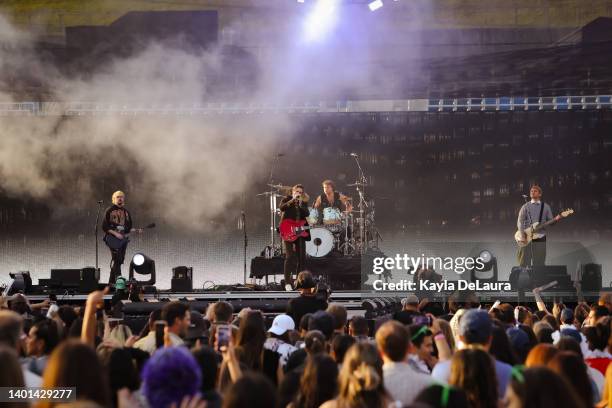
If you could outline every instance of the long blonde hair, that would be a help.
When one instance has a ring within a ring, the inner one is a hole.
[[[374,408],[383,407],[386,405],[388,397],[384,388],[383,377],[382,362],[375,345],[365,342],[359,342],[350,347],[345,356],[341,371],[339,377],[339,394],[337,402],[338,407],[359,408]]]

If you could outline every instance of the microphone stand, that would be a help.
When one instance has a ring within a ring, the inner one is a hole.
[[[276,221],[277,199],[277,195],[276,191],[272,190],[269,192],[270,208],[270,252],[271,252],[270,256],[273,257],[277,255],[276,246]],[[277,153],[273,160],[270,170],[268,184],[274,184],[273,177],[273,173],[275,168],[280,158],[285,154]],[[281,247],[282,250],[282,244]]]
[[[100,276],[99,263],[99,252],[98,231],[99,219],[102,206],[103,202],[103,200],[101,200],[97,202],[98,206],[97,209],[96,220],[94,228],[95,244],[95,269],[98,276],[99,277]]]
[[[241,212],[244,242],[243,263],[243,277],[244,283],[246,286],[247,280],[247,254],[248,240],[246,224],[246,216],[244,211]]]
[[[368,206],[365,200],[364,191],[360,187],[360,183],[364,188],[366,184],[365,175],[361,166],[360,165],[357,155],[352,155],[358,167],[358,181],[354,184],[356,184],[356,188],[359,195],[359,212],[360,222],[359,226],[360,240],[360,254],[363,255],[367,250],[366,236],[365,225],[365,210]]]

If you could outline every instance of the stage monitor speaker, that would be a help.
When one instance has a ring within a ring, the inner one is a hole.
[[[171,290],[180,292],[191,291],[193,290],[192,279],[193,268],[184,266],[178,266],[173,269],[173,273],[171,281]]]
[[[80,286],[81,276],[81,269],[51,269],[51,274],[50,278],[53,280],[57,280],[61,282],[62,287],[67,288],[77,288]]]
[[[602,264],[589,263],[589,264],[582,265],[582,272],[581,287],[582,291],[600,291],[602,288]]]
[[[574,291],[575,289],[570,277],[567,272],[567,267],[564,265],[548,265],[544,266],[534,266],[531,270],[531,278],[535,288],[556,280],[559,283],[551,290],[565,290]]]
[[[94,291],[98,289],[99,275],[99,269],[98,271],[93,267],[87,267],[82,269],[81,268],[79,291],[81,292],[88,293]]]
[[[532,280],[530,271],[526,268],[516,266],[512,268],[509,279],[510,285],[511,283],[512,290],[519,291],[519,290],[526,291],[533,289],[534,285]]]

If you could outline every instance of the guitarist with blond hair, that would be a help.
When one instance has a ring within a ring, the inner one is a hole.
[[[518,234],[523,240],[518,243],[525,242],[524,246],[520,245],[517,254],[518,262],[521,267],[534,266],[541,266],[545,264],[546,254],[546,228],[538,229],[533,235],[531,242],[526,243],[527,239],[526,230],[535,223],[543,224],[551,221],[555,222],[562,218],[560,215],[553,217],[552,211],[549,205],[541,201],[542,191],[541,187],[537,185],[533,185],[530,189],[530,201],[525,203],[520,209],[517,222]]]
[[[303,269],[305,260],[305,241],[310,240],[309,234],[304,234],[308,236],[299,236],[297,239],[290,241],[283,239],[283,250],[285,254],[284,269],[285,290],[290,291],[293,289],[292,284],[292,275],[297,273]],[[286,219],[297,221],[303,221],[307,226],[306,218],[309,214],[306,196],[303,185],[297,184],[292,187],[291,194],[282,199],[279,208],[281,212],[281,223]]]
[[[133,221],[130,212],[124,207],[125,201],[125,193],[121,191],[115,191],[112,196],[112,205],[106,211],[103,219],[102,228],[105,233],[105,241],[111,252],[111,265],[109,284],[114,284],[117,277],[121,275],[121,265],[123,264],[127,247],[127,240],[119,248],[113,248],[107,241],[107,237],[111,235],[119,240],[124,240],[129,233],[133,231],[142,232],[142,229],[132,230]]]

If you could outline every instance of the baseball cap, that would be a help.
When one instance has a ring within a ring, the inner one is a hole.
[[[490,317],[486,311],[481,309],[470,309],[465,312],[461,318],[459,325],[459,333],[464,339],[467,344],[484,344],[488,342],[492,332],[492,325]]]
[[[190,312],[191,319],[190,325],[187,331],[186,339],[191,340],[197,339],[204,336],[207,326],[201,313],[194,311]]]
[[[115,282],[115,289],[120,290],[125,290],[126,288],[127,283],[124,277],[118,276]]]
[[[513,349],[518,350],[524,350],[528,348],[529,344],[529,338],[526,332],[519,328],[513,327],[506,330],[509,339]]]
[[[282,335],[289,330],[295,330],[295,324],[292,318],[285,314],[280,314],[274,318],[272,325],[268,331],[279,336]]]

